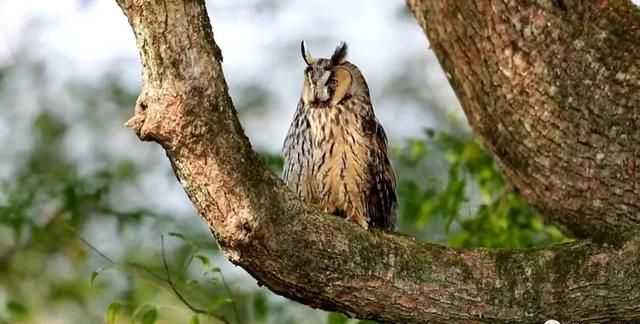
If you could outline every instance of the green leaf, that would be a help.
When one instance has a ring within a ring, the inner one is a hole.
[[[15,300],[9,300],[6,304],[7,309],[12,313],[15,315],[19,316],[24,315],[28,312],[26,307],[21,303]]]
[[[349,320],[349,318],[344,315],[340,313],[335,313],[335,312],[329,314],[327,324],[344,324],[348,322]]]
[[[209,260],[206,256],[199,254],[194,256],[202,262],[204,270],[206,271],[210,268],[210,264]]]
[[[216,311],[217,309],[223,305],[228,303],[233,302],[233,300],[229,298],[227,298],[223,296],[215,296],[210,306],[209,307],[209,311],[212,312]]]
[[[105,270],[105,268],[102,268],[92,272],[90,282],[91,287],[96,278],[101,272]]]
[[[155,309],[155,307],[147,304],[142,304],[135,309],[131,316],[131,320],[135,322],[135,321],[139,319],[143,319],[145,314],[149,311]]]
[[[192,280],[188,280],[186,283],[187,286],[192,286],[196,287],[199,286],[199,281],[194,279],[190,279]]]
[[[199,321],[198,315],[193,315],[190,320],[189,323],[190,324],[197,324],[201,323]]]
[[[197,244],[193,241],[184,235],[184,234],[176,232],[169,232],[165,234],[179,239],[183,241],[189,245],[195,250],[199,249],[198,248]]]
[[[268,309],[269,309],[266,296],[263,294],[258,294],[255,298],[253,304],[253,310],[254,316],[256,321],[264,321],[267,317]]]
[[[183,234],[175,232],[170,232],[166,234],[173,237],[179,238],[183,240],[186,240]]]
[[[117,317],[119,313],[121,305],[117,302],[112,302],[107,309],[106,314],[106,323],[109,324],[115,324],[116,322]]]
[[[142,324],[154,324],[157,319],[158,315],[157,309],[156,308],[152,308],[145,312],[142,317]]]

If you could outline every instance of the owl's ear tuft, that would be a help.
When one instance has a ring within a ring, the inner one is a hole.
[[[348,50],[348,46],[347,45],[343,40],[337,47],[332,55],[330,60],[332,65],[336,65],[341,64],[345,62]]]
[[[309,65],[313,64],[316,60],[312,57],[311,53],[308,49],[306,45],[306,42],[303,40],[301,43],[301,50],[302,56],[306,64]]]

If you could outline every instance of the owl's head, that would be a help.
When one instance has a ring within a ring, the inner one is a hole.
[[[344,41],[339,44],[330,58],[314,58],[304,42],[302,40],[301,47],[302,56],[306,64],[304,72],[305,76],[302,94],[302,99],[306,105],[314,107],[327,107],[337,104],[354,96],[364,96],[369,97],[368,87],[360,71],[357,67],[346,60],[348,49],[347,45]]]

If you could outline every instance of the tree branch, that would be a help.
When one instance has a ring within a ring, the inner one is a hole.
[[[525,251],[509,251],[480,249],[466,250],[448,248],[399,235],[374,230],[369,232],[339,218],[319,213],[302,204],[267,167],[252,149],[237,119],[222,72],[220,52],[214,41],[203,0],[117,0],[133,27],[144,69],[143,89],[137,102],[135,116],[126,123],[144,140],[156,141],[164,147],[185,190],[201,216],[205,220],[227,257],[275,292],[313,307],[342,312],[355,317],[406,323],[442,323],[483,321],[522,321],[537,322],[550,318],[588,322],[610,319],[640,319],[640,290],[633,288],[640,285],[640,266],[639,239],[631,240],[617,249],[582,243]]]
[[[481,1],[408,0],[408,5],[424,30],[464,109],[474,132],[480,135],[499,163],[507,178],[538,211],[576,236],[601,241],[616,241],[640,222],[640,52],[640,9],[628,0],[571,1]]]

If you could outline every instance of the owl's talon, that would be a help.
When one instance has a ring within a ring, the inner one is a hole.
[[[368,222],[366,218],[364,217],[357,217],[350,216],[346,217],[346,221],[347,220],[355,223],[361,227],[365,230],[368,230]]]

